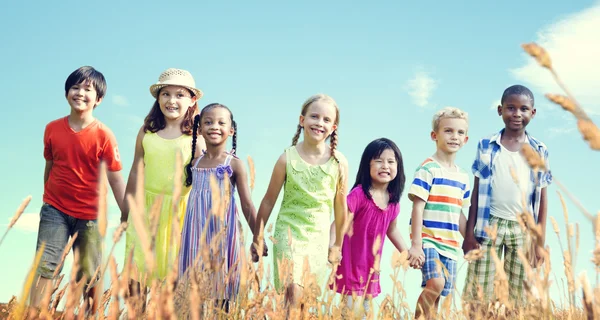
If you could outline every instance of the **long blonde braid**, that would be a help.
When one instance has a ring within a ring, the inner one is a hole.
[[[302,130],[302,126],[299,124],[298,124],[296,133],[295,134],[292,140],[292,146],[296,146],[300,136],[300,134]]]

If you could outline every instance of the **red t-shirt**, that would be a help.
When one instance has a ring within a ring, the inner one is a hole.
[[[45,183],[43,201],[55,207],[64,213],[79,219],[93,220],[97,219],[98,201],[98,178],[101,160],[105,161],[108,171],[121,171],[122,166],[116,140],[111,130],[100,121],[96,120],[79,132],[75,132],[69,125],[67,116],[51,122],[46,126],[44,136],[44,159],[53,161],[53,165],[50,171],[48,181]]]

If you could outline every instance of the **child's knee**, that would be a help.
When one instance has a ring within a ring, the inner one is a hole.
[[[443,278],[436,277],[438,278],[432,278],[428,280],[427,280],[425,288],[426,291],[433,295],[440,296],[446,284],[446,280]]]

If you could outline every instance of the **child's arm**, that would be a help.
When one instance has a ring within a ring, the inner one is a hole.
[[[537,239],[537,244],[535,252],[536,254],[535,264],[533,267],[539,266],[543,261],[543,255],[540,254],[540,249],[544,248],[545,242],[546,229],[547,207],[547,188],[545,187],[541,189],[540,200],[539,212],[538,217],[538,223],[541,228],[541,237]]]
[[[462,247],[464,254],[466,254],[470,251],[474,249],[480,249],[480,244],[476,239],[474,233],[474,228],[476,224],[477,218],[478,201],[479,185],[479,178],[475,176],[471,196],[470,207],[469,212],[469,216],[466,223],[466,227],[464,239]]]
[[[461,210],[459,221],[459,231],[461,235],[463,238],[464,239],[466,235],[466,226],[467,220],[465,216]]]
[[[261,236],[264,240],[264,228],[269,218],[285,180],[286,174],[286,158],[285,154],[282,154],[277,161],[274,168],[268,188],[259,208],[253,232],[253,246],[252,251],[257,250]],[[253,254],[254,263],[258,261],[258,256]]]
[[[334,220],[331,224],[330,229],[330,240],[329,247],[331,247],[335,244],[336,238],[336,231],[335,222]]]
[[[125,188],[126,188],[124,180],[121,171],[107,171],[107,175],[108,181],[118,206],[122,213],[125,212],[125,208],[124,204],[125,200]]]
[[[345,231],[344,229],[346,220],[348,215],[347,196],[347,188],[348,166],[346,159],[342,157],[339,164],[341,167],[342,176],[343,178],[341,183],[339,183],[334,201],[334,220],[335,228],[334,239],[330,239],[330,242],[333,243],[333,247],[341,248],[344,236]]]
[[[46,163],[44,173],[44,185],[46,184],[49,178],[49,175],[53,165],[53,160],[46,160]]]
[[[331,239],[332,234],[330,232],[330,244],[328,256],[328,261],[335,267],[341,262],[341,248],[343,241],[346,225],[345,225],[348,214],[347,195],[347,188],[348,166],[346,159],[342,156],[339,163],[341,174],[341,181],[337,183],[336,192],[334,200],[334,226],[329,230],[334,232],[335,239]]]
[[[233,158],[231,163],[234,174],[234,178],[240,200],[241,208],[245,218],[251,231],[254,232],[255,228],[256,214],[256,210],[251,198],[251,196],[247,179],[247,174],[243,162],[239,159]]]
[[[425,255],[422,246],[422,235],[423,217],[423,213],[426,202],[422,199],[416,196],[412,196],[411,199],[413,203],[411,217],[411,247],[409,250],[409,257],[410,265],[414,267],[424,262]]]
[[[389,224],[387,232],[387,236],[395,247],[396,247],[398,251],[403,252],[409,249],[404,241],[400,231],[397,227],[397,218],[396,218]]]
[[[138,187],[143,188],[143,186],[137,186],[138,168],[139,162],[143,166],[143,162],[144,152],[142,142],[145,134],[143,126],[139,131],[136,140],[133,163],[130,171],[125,190],[125,195],[123,201],[123,205],[121,217],[121,222],[127,222],[129,213],[129,204],[127,200],[128,195],[132,195],[135,199],[135,195]]]

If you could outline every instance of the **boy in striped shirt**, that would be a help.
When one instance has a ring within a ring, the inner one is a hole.
[[[424,289],[416,303],[415,319],[422,315],[429,319],[432,309],[437,313],[440,296],[446,296],[453,291],[457,272],[457,260],[461,255],[460,236],[464,237],[466,221],[463,211],[469,209],[470,190],[468,173],[454,163],[457,151],[468,141],[468,114],[459,109],[447,107],[433,115],[431,138],[436,144],[436,152],[422,163],[416,170],[413,181],[409,189],[408,196],[413,203],[411,222],[411,239],[412,245],[409,251],[409,260],[412,267],[421,267],[423,278],[422,286]],[[443,268],[438,267],[438,262],[442,264]]]

